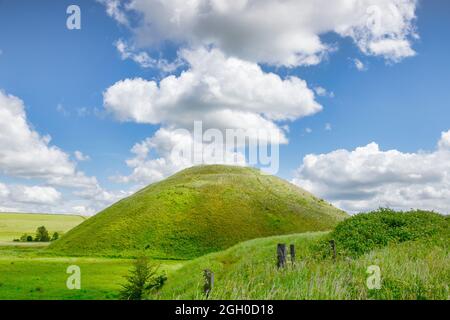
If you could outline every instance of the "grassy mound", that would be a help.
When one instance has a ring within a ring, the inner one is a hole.
[[[383,247],[393,244],[414,240],[422,240],[431,242],[448,241],[450,233],[450,222],[449,218],[433,212],[420,211],[400,212],[396,212],[389,209],[381,209],[373,212],[356,215],[339,224],[331,234],[329,238],[336,241],[338,254],[349,256],[357,256],[369,252],[374,249]]]
[[[146,255],[156,258],[188,259],[212,252],[222,250],[242,241],[262,237],[311,231],[331,230],[339,221],[345,219],[346,214],[307,192],[285,181],[275,177],[261,174],[256,169],[215,165],[195,167],[182,171],[163,181],[150,185],[128,198],[122,200],[76,227],[49,247],[49,251],[65,255],[77,255],[136,256],[144,250]]]
[[[448,299],[449,293],[448,280],[450,276],[448,243],[450,236],[448,229],[448,219],[434,214],[416,212],[408,214],[398,214],[383,212],[377,218],[373,214],[357,216],[341,223],[336,229],[335,236],[346,230],[347,242],[340,238],[338,244],[349,243],[366,242],[365,238],[359,238],[357,230],[362,230],[358,221],[366,221],[364,230],[370,230],[372,224],[374,233],[379,232],[379,219],[401,219],[413,236],[406,236],[403,242],[392,241],[385,246],[364,247],[366,253],[351,257],[339,257],[336,262],[329,258],[324,258],[317,254],[323,244],[331,237],[328,233],[308,233],[251,240],[237,245],[225,251],[210,254],[187,263],[181,268],[169,274],[168,281],[159,293],[148,297],[152,299],[205,299],[202,290],[203,283],[202,272],[205,268],[215,272],[215,286],[209,298],[214,299],[361,299]],[[295,244],[297,253],[297,263],[282,270],[276,269],[276,247],[277,243]],[[367,287],[368,267],[374,265],[379,266],[381,273],[381,289],[371,289]],[[424,223],[429,226],[416,226],[424,230],[424,234],[415,231],[414,223]],[[396,233],[397,225],[386,226],[392,233]],[[435,233],[429,225],[437,225]],[[442,237],[444,241],[434,241]],[[348,231],[354,226],[353,232]]]

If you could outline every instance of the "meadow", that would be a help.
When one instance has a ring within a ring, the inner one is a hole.
[[[83,222],[86,218],[81,216],[73,215],[40,214],[14,213],[0,213],[0,244],[4,245],[12,242],[13,240],[18,238],[25,233],[32,235],[34,235],[38,227],[45,226],[51,233],[56,232],[63,234],[74,227]]]
[[[448,249],[438,246],[430,246],[424,243],[416,242],[405,243],[374,250],[356,259],[339,258],[336,263],[331,259],[320,259],[315,256],[315,246],[327,237],[327,233],[309,233],[303,234],[252,240],[219,253],[214,253],[187,263],[171,275],[167,283],[159,293],[150,295],[148,299],[206,299],[202,289],[204,281],[202,277],[204,269],[215,270],[215,286],[208,299],[238,299],[313,300],[330,299],[334,300],[363,299],[413,300],[420,299],[448,299],[450,278],[449,264],[450,260]],[[297,251],[297,262],[293,265],[289,264],[286,269],[279,270],[276,266],[276,245],[281,242],[295,244]],[[381,290],[369,289],[366,283],[368,277],[367,268],[374,265],[379,266],[381,271]]]
[[[124,277],[131,267],[133,260],[125,259],[91,258],[58,257],[46,255],[42,248],[30,247],[0,247],[0,300],[19,300],[26,299],[37,300],[41,299],[60,300],[100,300],[117,299],[121,286],[125,282]],[[66,280],[71,275],[65,272],[70,265],[79,265],[81,272],[81,290],[69,290],[66,285]],[[168,273],[175,270],[181,266],[182,262],[172,261],[157,262],[160,266],[161,271]]]
[[[357,215],[342,222],[331,232],[312,232],[255,239],[243,242],[225,250],[208,254],[192,260],[153,260],[152,263],[160,265],[160,270],[167,274],[168,279],[160,291],[147,294],[147,299],[290,299],[377,299],[400,300],[432,299],[449,300],[450,262],[449,245],[450,239],[449,218],[430,212],[416,211],[399,213],[388,210],[381,210],[371,213]],[[56,255],[47,248],[8,246],[0,247],[0,299],[118,299],[121,286],[132,265],[133,259],[98,257],[69,257]],[[276,249],[278,243],[294,244],[296,248],[295,264],[288,261],[286,268],[278,269],[276,265]],[[69,265],[78,265],[81,269],[81,290],[69,290],[66,286],[67,275],[66,270]],[[215,273],[214,288],[208,298],[203,293],[203,272],[207,268]],[[367,282],[371,265],[380,269],[381,288],[369,288]],[[332,258],[329,242],[332,238],[336,243],[336,259]]]

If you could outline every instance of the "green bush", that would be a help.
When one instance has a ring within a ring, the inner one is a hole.
[[[127,279],[127,283],[123,285],[120,294],[120,299],[125,300],[141,300],[151,292],[158,290],[162,287],[167,279],[166,274],[158,274],[159,267],[150,263],[146,257],[141,257],[135,260],[133,269],[131,270],[129,275],[125,277]]]
[[[49,232],[48,231],[45,227],[46,226],[42,226],[37,228],[36,233],[35,241],[38,242],[49,242],[50,240]]]
[[[439,243],[443,241],[448,241],[450,233],[448,218],[437,213],[424,211],[397,212],[389,209],[380,209],[374,212],[359,214],[354,216],[340,223],[330,235],[328,239],[335,239],[338,254],[349,256],[359,256],[376,248],[384,247],[392,244],[418,240]],[[327,247],[323,243],[321,247]]]
[[[54,232],[52,236],[51,241],[54,241],[59,239],[59,233],[58,232]]]
[[[19,239],[20,242],[26,242],[29,240],[27,240],[29,236],[29,235],[25,233],[25,234],[22,235]]]

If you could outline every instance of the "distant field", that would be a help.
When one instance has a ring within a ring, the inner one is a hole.
[[[82,300],[91,299],[101,300],[110,299],[116,299],[123,283],[125,282],[124,278],[132,264],[132,260],[122,259],[57,257],[47,256],[42,252],[42,248],[30,247],[26,248],[20,247],[0,247],[0,300],[10,299],[14,300],[21,299],[33,300],[46,299]],[[69,275],[66,271],[69,265],[76,265],[80,267],[81,273],[81,290],[69,290],[66,286],[66,282]],[[160,261],[160,270],[170,272],[180,267],[184,262],[170,261]]]
[[[0,242],[12,242],[14,238],[19,238],[22,234],[27,233],[34,235],[38,226],[45,226],[50,233],[56,232],[60,233],[64,233],[76,226],[85,220],[86,218],[81,216],[69,215],[38,214],[9,213],[0,213]]]

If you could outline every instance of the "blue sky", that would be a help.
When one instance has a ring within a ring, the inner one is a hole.
[[[190,67],[185,65],[168,73],[156,67],[146,68],[131,59],[123,59],[115,44],[120,38],[130,46],[130,52],[146,52],[150,57],[173,60],[179,49],[189,47],[189,41],[176,41],[169,36],[157,45],[142,38],[143,28],[139,27],[145,11],[145,3],[133,11],[119,5],[131,25],[126,25],[109,15],[105,8],[110,1],[0,1],[0,91],[23,100],[29,127],[41,136],[51,135],[49,146],[56,146],[76,163],[76,171],[97,179],[98,189],[111,194],[100,201],[97,207],[85,197],[78,199],[73,195],[78,190],[64,186],[56,186],[41,176],[16,174],[0,161],[0,181],[6,189],[16,190],[23,186],[38,186],[55,189],[61,195],[48,203],[31,200],[23,203],[16,198],[0,201],[0,209],[66,212],[75,207],[80,211],[89,207],[92,213],[108,202],[119,198],[151,180],[119,182],[113,176],[129,176],[132,170],[125,161],[134,157],[131,150],[134,145],[154,135],[164,124],[138,123],[134,121],[123,122],[105,106],[103,93],[117,82],[126,79],[140,78],[158,81],[172,74],[178,76]],[[330,158],[334,150],[347,149],[349,161],[353,159],[351,152],[372,142],[378,144],[381,158],[389,156],[383,151],[396,150],[399,154],[421,157],[421,149],[430,156],[436,151],[442,133],[450,130],[450,91],[448,87],[450,45],[447,34],[450,29],[450,3],[434,0],[421,1],[414,6],[416,19],[411,22],[419,37],[407,36],[407,41],[415,52],[415,56],[393,59],[387,54],[366,53],[358,45],[362,40],[327,32],[319,34],[322,42],[334,46],[319,63],[311,65],[274,63],[242,56],[216,45],[227,56],[233,56],[259,66],[266,72],[274,72],[283,80],[290,76],[305,80],[310,90],[316,92],[315,101],[323,106],[322,111],[306,117],[298,117],[293,121],[285,121],[289,126],[287,137],[290,143],[281,146],[279,177],[291,180],[348,210],[356,210],[392,203],[394,207],[409,208],[404,199],[385,203],[380,193],[387,194],[386,190],[408,188],[413,183],[402,178],[397,181],[373,180],[371,187],[361,187],[357,177],[345,182],[317,181],[316,168],[301,169],[304,157],[309,154],[320,155]],[[82,30],[67,30],[66,25],[66,8],[71,4],[77,4],[81,9]],[[447,184],[447,178],[441,176],[434,182],[427,178],[417,184],[416,195],[424,188],[442,189],[441,183]],[[347,186],[357,200],[356,204],[350,201],[354,198],[339,198],[331,188]],[[411,206],[424,204],[427,209],[449,210],[443,203],[433,207],[425,200]],[[74,151],[80,151],[90,159],[84,162],[74,158]],[[358,70],[355,65],[355,58],[364,63],[364,70]],[[316,93],[318,86],[327,90],[323,97]],[[372,202],[360,195],[368,192],[372,195]],[[413,166],[406,176],[411,177],[415,170],[423,170]],[[393,167],[404,161],[387,159],[383,163],[394,161]]]

